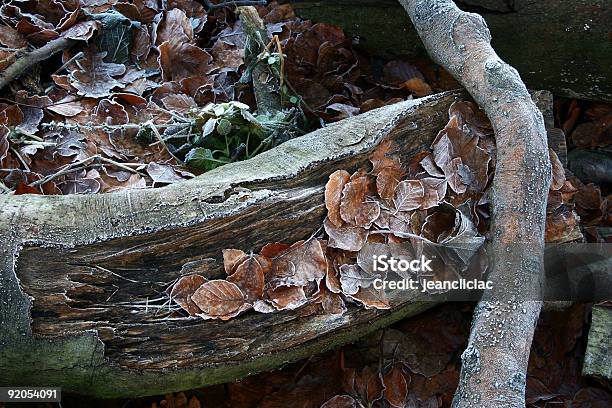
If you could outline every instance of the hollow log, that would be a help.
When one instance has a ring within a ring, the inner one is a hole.
[[[160,317],[153,301],[179,276],[185,265],[199,265],[199,272],[211,278],[222,276],[222,249],[229,248],[258,251],[265,243],[278,241],[293,242],[310,236],[319,229],[325,214],[324,187],[329,174],[338,169],[353,170],[368,163],[369,152],[384,139],[391,139],[399,157],[405,159],[430,145],[437,132],[448,122],[448,106],[458,98],[468,98],[464,92],[451,92],[399,103],[353,117],[287,142],[250,160],[229,164],[191,180],[157,189],[133,190],[97,195],[49,196],[26,195],[18,196],[0,195],[0,385],[61,386],[65,390],[102,397],[132,397],[178,391],[229,381],[274,368],[349,342],[400,319],[416,314],[436,304],[411,291],[390,292],[391,310],[368,310],[352,305],[343,316],[315,315],[300,317],[298,311],[268,314],[248,313],[226,322]]]
[[[463,10],[476,12],[485,18],[493,38],[492,45],[502,59],[516,68],[527,85],[534,89],[547,89],[560,96],[612,102],[612,63],[612,46],[610,24],[612,17],[612,4],[606,0],[583,0],[569,1],[547,0],[464,0],[455,2]],[[386,57],[401,55],[426,56],[422,42],[397,0],[290,0],[298,16],[318,22],[326,22],[340,26],[350,35],[358,35],[361,39],[360,43],[371,52]]]

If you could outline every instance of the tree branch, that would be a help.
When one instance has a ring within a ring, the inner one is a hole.
[[[74,40],[60,37],[47,43],[44,46],[27,53],[20,57],[0,74],[0,91],[12,81],[18,78],[22,75],[29,69],[35,65],[49,58],[57,53],[69,48],[77,42]]]
[[[485,294],[475,311],[468,347],[463,354],[460,383],[453,403],[453,407],[525,407],[526,372],[530,347],[541,304],[538,300],[542,267],[546,203],[551,175],[544,121],[516,70],[501,60],[490,45],[491,36],[483,18],[476,14],[463,12],[450,0],[400,0],[410,17],[432,58],[450,72],[468,91],[485,111],[491,121],[496,135],[497,151],[497,163],[493,187],[492,227],[490,245],[494,260],[490,277],[496,288]]]

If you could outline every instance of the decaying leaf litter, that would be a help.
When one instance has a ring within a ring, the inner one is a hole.
[[[43,2],[29,1],[2,5],[0,15],[4,23],[0,36],[3,70],[29,47],[38,47],[56,39],[70,39],[72,46],[45,62],[46,70],[32,69],[10,86],[15,92],[0,101],[0,180],[6,191],[16,194],[82,194],[161,186],[180,181],[227,163],[248,158],[277,144],[327,123],[410,97],[433,93],[420,71],[405,61],[389,61],[382,69],[337,27],[298,19],[289,5],[272,4],[258,8],[270,40],[259,54],[252,55],[244,25],[230,5],[203,5],[193,0],[173,0],[159,3],[149,1]],[[280,78],[281,110],[269,112],[257,106],[252,81],[254,64],[263,62],[269,74]]]
[[[167,1],[161,6],[146,1],[108,3],[84,2],[79,8],[62,1],[64,12],[51,10],[47,2],[23,2],[0,9],[0,16],[12,22],[0,29],[2,68],[15,60],[22,48],[62,36],[78,42],[56,61],[57,73],[37,81],[36,72],[22,78],[11,99],[0,101],[0,165],[0,187],[8,193],[66,194],[90,193],[159,186],[180,181],[227,162],[248,158],[282,139],[260,147],[273,130],[261,130],[288,117],[259,116],[249,81],[243,82],[245,36],[236,17],[226,8],[209,9],[191,1]],[[302,243],[269,243],[256,254],[227,249],[223,254],[226,278],[208,281],[196,274],[183,278],[168,290],[171,297],[189,314],[207,318],[229,319],[252,308],[259,313],[299,308],[301,313],[342,313],[348,301],[371,307],[388,307],[385,297],[368,286],[372,277],[359,266],[359,254],[365,243],[425,240],[444,244],[465,236],[479,240],[488,229],[488,188],[495,164],[494,142],[489,124],[470,102],[461,102],[451,109],[449,124],[440,132],[430,151],[421,152],[404,164],[392,156],[393,146],[384,145],[372,155],[372,168],[333,172],[326,190],[327,215],[323,232]],[[283,61],[287,84],[284,96],[298,134],[320,125],[409,97],[425,95],[433,91],[415,67],[403,61],[390,61],[377,76],[371,64],[340,30],[327,25],[298,21],[287,6],[272,5],[259,9],[271,35],[278,34],[280,45],[272,50],[271,66]],[[554,177],[549,195],[546,236],[548,243],[581,239],[583,230],[588,240],[606,240],[599,227],[611,224],[610,200],[598,185],[584,183],[563,168],[567,160],[550,151]],[[404,383],[411,383],[403,368],[393,364],[383,370],[365,367],[354,378],[349,393],[331,398],[324,406],[354,406],[384,400],[392,406],[441,406],[440,397],[418,401],[404,393]],[[567,121],[559,121],[575,148],[605,147],[609,145],[609,107],[596,105],[583,111],[572,100]],[[547,389],[542,375],[529,404],[560,397]],[[594,389],[582,388],[575,396],[576,403],[604,397]],[[89,19],[89,13],[107,15]]]

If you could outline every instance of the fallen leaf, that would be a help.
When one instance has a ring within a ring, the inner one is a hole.
[[[417,180],[406,180],[399,183],[396,188],[394,197],[393,199],[396,209],[400,211],[409,211],[417,209],[423,204],[425,197],[425,190],[421,181]]]
[[[342,292],[347,295],[354,295],[362,288],[367,288],[371,286],[375,280],[381,278],[381,274],[374,274],[367,272],[357,265],[340,265],[340,280]]]
[[[125,74],[126,68],[123,64],[109,63],[102,61],[106,55],[106,52],[97,53],[92,47],[86,52],[84,57],[76,62],[78,68],[69,73],[70,85],[77,89],[79,95],[96,98],[104,97],[110,95],[112,89],[123,84],[112,77]]]
[[[191,297],[201,285],[207,281],[206,277],[196,274],[182,276],[172,287],[170,293],[170,298],[181,307],[191,316],[195,315],[202,312],[198,306],[193,301]]]
[[[328,246],[348,251],[358,252],[362,248],[366,241],[368,234],[368,230],[361,227],[354,227],[347,225],[338,228],[326,217],[324,221],[324,228],[329,238],[328,242]]]
[[[264,286],[264,273],[261,265],[255,256],[249,256],[238,265],[235,270],[227,279],[228,281],[236,284],[243,292],[248,303],[252,303],[261,298],[263,294]]]
[[[383,383],[384,389],[383,393],[384,397],[393,408],[404,408],[408,392],[408,385],[400,366],[394,365],[389,372],[386,373],[383,377]]]
[[[205,319],[215,319],[228,320],[233,317],[250,308],[252,306],[247,303],[244,294],[236,284],[223,280],[210,280],[201,285],[191,297],[194,304],[203,311],[197,315]]]
[[[558,190],[562,188],[565,182],[565,171],[562,164],[554,150],[549,147],[549,153],[552,169],[552,180],[550,188],[553,190]]]
[[[329,176],[329,179],[325,187],[325,204],[328,212],[327,216],[332,224],[337,227],[340,227],[345,223],[340,216],[340,205],[342,196],[342,192],[345,186],[348,182],[350,178],[350,174],[344,170],[337,170]]]
[[[165,81],[176,81],[193,76],[208,74],[214,69],[214,65],[211,64],[212,56],[204,50],[192,44],[186,43],[181,43],[173,40],[163,42],[159,47],[159,56],[158,60],[162,71],[162,76]]]
[[[324,278],[327,271],[327,261],[320,240],[311,237],[309,240],[297,243],[272,260],[272,277],[270,283],[273,287],[282,286],[304,286],[311,282],[319,283]]]
[[[372,223],[380,215],[380,205],[372,199],[376,188],[372,178],[368,176],[362,176],[351,180],[344,186],[340,206],[340,216],[343,221],[353,226],[368,228]]]

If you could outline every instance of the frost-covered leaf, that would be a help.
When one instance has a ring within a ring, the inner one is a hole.
[[[86,54],[84,58],[76,62],[78,68],[70,73],[70,84],[77,89],[79,95],[96,98],[104,97],[110,95],[112,89],[123,84],[112,77],[119,76],[125,73],[126,68],[123,64],[109,63],[102,61],[107,54],[104,52],[98,53],[91,49]]]

